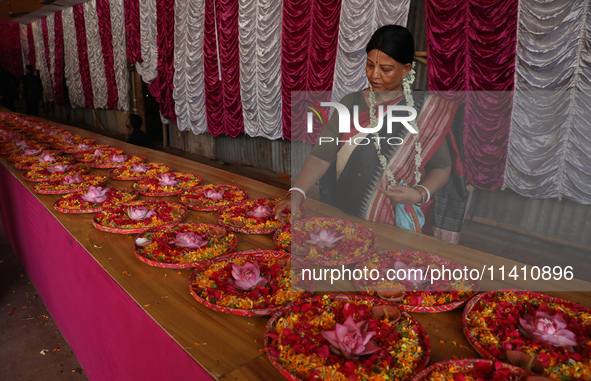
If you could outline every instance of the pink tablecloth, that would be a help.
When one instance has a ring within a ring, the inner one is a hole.
[[[29,190],[2,165],[0,165],[0,225],[20,259],[27,274],[33,283],[63,335],[73,349],[81,365],[91,380],[121,381],[126,380],[203,380],[212,378],[126,293]]]

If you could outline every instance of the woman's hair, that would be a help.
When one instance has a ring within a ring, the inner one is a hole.
[[[409,30],[404,27],[397,25],[385,25],[376,30],[369,41],[366,47],[366,53],[368,53],[372,50],[377,49],[386,54],[398,62],[403,64],[412,63],[414,59],[414,39]]]

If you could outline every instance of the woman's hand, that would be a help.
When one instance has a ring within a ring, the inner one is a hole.
[[[422,197],[421,193],[417,190],[411,187],[407,186],[394,186],[386,189],[379,187],[378,190],[382,193],[390,198],[394,203],[407,204],[414,204],[422,202]]]
[[[276,204],[274,211],[275,219],[283,223],[288,222],[284,219],[288,216],[284,212],[286,209],[292,212],[291,217],[290,223],[294,223],[296,213],[303,202],[303,199],[297,195],[293,200],[290,192],[284,199],[279,200]]]

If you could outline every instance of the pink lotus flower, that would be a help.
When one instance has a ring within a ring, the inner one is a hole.
[[[122,163],[126,161],[127,161],[127,157],[122,155],[116,154],[115,154],[111,157],[111,161],[115,163]]]
[[[33,149],[30,148],[26,149],[25,148],[24,155],[27,156],[35,156],[39,154],[42,150],[41,148],[37,149]]]
[[[331,352],[351,360],[358,359],[359,356],[373,353],[381,349],[369,340],[376,334],[372,331],[367,332],[368,321],[367,320],[356,323],[350,315],[343,324],[336,323],[335,330],[321,332],[321,335],[329,342]]]
[[[76,184],[82,183],[84,181],[79,174],[75,174],[73,175],[67,175],[63,178],[62,183],[63,185]]]
[[[131,171],[138,173],[143,173],[147,172],[148,168],[147,166],[139,164],[132,164],[132,167]]]
[[[229,283],[242,290],[247,291],[253,290],[257,287],[262,286],[268,283],[269,279],[266,277],[261,277],[258,262],[252,263],[248,262],[241,266],[239,265],[232,265],[232,275],[233,279],[229,279]]]
[[[39,162],[45,162],[49,163],[57,161],[57,158],[53,155],[47,152],[44,152],[39,158]]]
[[[97,187],[91,186],[85,194],[81,196],[82,199],[86,201],[96,203],[100,203],[104,202],[107,198],[106,194],[109,192],[110,188],[101,189],[103,188],[101,187]]]
[[[140,205],[138,206],[132,206],[127,209],[127,214],[130,218],[131,219],[135,221],[139,221],[150,218],[156,215],[156,214],[153,210],[149,210],[145,207]]]
[[[252,211],[247,211],[246,214],[247,216],[257,218],[265,218],[269,217],[273,214],[273,210],[271,206],[267,205],[260,205],[255,207]]]
[[[14,142],[17,148],[18,147],[23,149],[29,147],[26,141],[22,139],[20,139]]]
[[[520,330],[523,335],[529,338],[558,347],[563,347],[572,352],[572,347],[577,345],[576,337],[574,333],[566,328],[567,324],[562,316],[559,312],[551,316],[547,313],[542,311],[536,311],[535,315],[525,315],[524,318],[519,317]]]
[[[176,180],[174,176],[169,176],[169,174],[165,173],[158,177],[159,184],[162,186],[174,186],[178,184],[178,181]]]
[[[73,138],[70,136],[69,136],[65,138],[64,141],[66,144],[70,144],[70,146],[73,142]]]
[[[76,148],[77,149],[87,149],[90,147],[87,144],[81,143],[77,145]]]
[[[99,157],[103,155],[103,151],[100,149],[96,149],[93,154],[94,157]]]
[[[309,232],[309,239],[305,242],[317,245],[323,248],[326,248],[334,246],[334,244],[345,237],[344,235],[338,236],[336,232],[332,231],[332,232],[322,228],[318,228],[313,232]]]
[[[183,232],[181,233],[177,233],[175,239],[172,243],[173,243],[177,246],[183,247],[191,249],[197,249],[206,245],[210,242],[201,236],[192,232]]]
[[[209,199],[216,201],[219,201],[223,199],[223,196],[225,191],[223,190],[220,192],[218,192],[214,190],[209,189],[204,192],[204,196]]]
[[[138,238],[135,240],[135,244],[138,246],[143,247],[149,246],[153,241],[149,239],[145,238]]]
[[[61,173],[65,172],[71,168],[71,166],[67,164],[58,164],[56,165],[47,167],[46,169],[50,172],[53,173]]]

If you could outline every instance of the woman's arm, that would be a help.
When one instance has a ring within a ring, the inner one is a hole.
[[[378,190],[386,195],[395,203],[410,204],[420,203],[422,200],[422,196],[419,190],[406,186],[395,186],[387,190],[379,187]],[[450,166],[443,168],[433,168],[428,171],[420,184],[429,190],[430,194],[432,195],[444,186],[450,176],[452,167]]]
[[[293,184],[293,186],[301,189],[307,194],[326,172],[330,166],[331,163],[318,158],[312,155],[309,155],[304,164],[302,170]],[[285,198],[279,201],[276,205],[274,212],[276,219],[283,221],[282,213],[285,209],[292,210],[297,210],[304,200],[303,196],[298,193],[295,196],[292,201],[292,193],[289,193]]]

